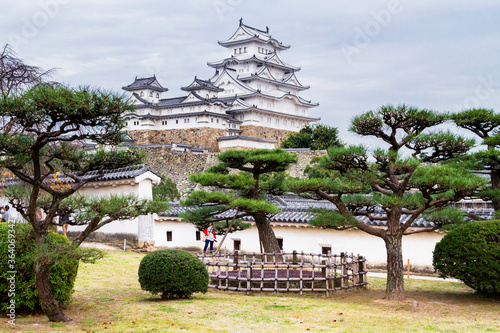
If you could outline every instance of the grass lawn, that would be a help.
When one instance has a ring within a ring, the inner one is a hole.
[[[6,317],[2,318],[1,332],[163,332],[167,331],[230,332],[302,332],[306,331],[321,332],[500,332],[500,301],[477,296],[471,289],[460,283],[418,280],[406,280],[407,299],[402,302],[389,302],[384,299],[385,279],[368,278],[370,284],[366,290],[337,293],[328,298],[323,294],[248,294],[233,292],[209,291],[205,294],[195,294],[193,299],[163,301],[140,289],[137,273],[142,254],[118,251],[108,251],[104,259],[93,265],[85,264],[80,265],[72,302],[64,312],[75,320],[69,323],[52,323],[43,315],[24,316],[16,318],[16,325],[12,327],[6,323]],[[418,306],[414,307],[414,301],[418,302]]]

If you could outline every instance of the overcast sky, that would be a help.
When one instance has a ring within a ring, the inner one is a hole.
[[[225,58],[228,52],[216,42],[228,39],[237,28],[240,18],[248,25],[261,29],[269,27],[271,36],[292,47],[280,56],[288,64],[302,67],[297,76],[302,84],[312,86],[300,96],[321,104],[310,110],[310,116],[322,118],[321,122],[339,128],[342,140],[349,143],[371,143],[348,132],[351,117],[387,104],[405,104],[442,111],[458,111],[465,108],[484,107],[500,111],[500,1],[411,0],[331,0],[317,1],[277,0],[186,0],[182,1],[82,0],[29,0],[17,1],[0,0],[0,44],[9,43],[27,64],[59,69],[53,79],[73,86],[92,85],[119,92],[136,77],[156,75],[161,84],[169,89],[165,97],[182,96],[180,87],[188,85],[195,76],[207,80],[215,71],[205,63]]]

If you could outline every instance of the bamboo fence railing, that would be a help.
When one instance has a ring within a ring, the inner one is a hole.
[[[299,253],[295,251],[291,253],[240,253],[236,250],[234,253],[204,254],[197,255],[205,264],[209,274],[209,287],[214,289],[253,292],[251,291],[280,292],[325,292],[328,296],[332,291],[341,291],[360,288],[367,285],[367,276],[364,268],[366,260],[362,256],[342,253],[340,255],[334,254],[327,254]]]

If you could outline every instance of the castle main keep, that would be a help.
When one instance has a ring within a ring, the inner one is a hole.
[[[181,143],[213,152],[242,148],[275,148],[289,132],[297,132],[306,124],[320,120],[309,116],[309,109],[318,105],[298,95],[309,88],[298,81],[296,74],[301,68],[284,63],[280,58],[280,53],[290,48],[272,37],[268,28],[261,30],[246,25],[240,20],[239,25],[234,34],[228,39],[217,43],[227,49],[227,58],[207,64],[216,70],[212,77],[204,80],[196,77],[190,84],[181,88],[187,95],[169,98],[165,96],[168,90],[162,86],[155,76],[146,78],[135,78],[134,82],[124,87],[137,108],[125,116],[127,134],[140,145]]]

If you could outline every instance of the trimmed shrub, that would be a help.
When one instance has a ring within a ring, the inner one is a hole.
[[[151,292],[154,295],[161,294],[161,299],[184,298],[190,298],[194,292],[199,292],[205,293],[208,288],[208,273],[203,262],[195,256],[184,250],[176,249],[165,249],[155,251],[148,254],[141,260],[138,273],[141,289]]]
[[[38,296],[38,292],[35,286],[35,262],[36,254],[33,230],[31,224],[19,223],[0,223],[0,297],[1,309],[5,310],[9,304],[12,293],[14,293],[15,307],[19,310],[28,310],[35,311],[40,309],[40,305]],[[50,280],[55,299],[62,305],[66,305],[70,299],[73,292],[73,288],[78,269],[78,260],[72,259],[58,258],[57,262],[51,267],[50,274]],[[63,236],[50,231],[47,237],[48,251],[58,251],[58,248],[69,246],[69,241]],[[10,289],[11,284],[9,279],[15,276],[15,290]],[[12,253],[12,245],[9,247],[9,239],[12,240],[10,244],[15,244],[15,254]],[[11,267],[12,263],[12,256],[15,257],[15,265]],[[8,273],[15,270],[16,274]]]
[[[433,265],[435,269],[439,271],[442,277],[446,277],[450,276],[458,279],[462,281],[468,286],[479,292],[496,296],[500,295],[500,221],[478,221],[463,225],[453,230],[448,234],[436,245],[433,257]]]

